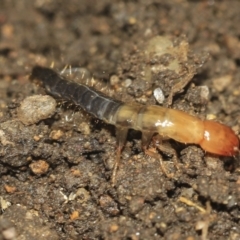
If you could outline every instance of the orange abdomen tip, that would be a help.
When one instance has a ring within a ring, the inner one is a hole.
[[[231,128],[222,124],[213,121],[209,121],[205,120],[207,121],[203,121],[204,127],[204,135],[202,140],[199,144],[204,150],[210,153],[211,153],[224,156],[233,156],[238,154],[239,152],[239,139],[238,137]]]

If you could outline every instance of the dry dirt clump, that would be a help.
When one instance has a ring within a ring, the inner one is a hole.
[[[50,67],[74,81],[82,81],[112,97],[128,103],[155,104],[182,110],[201,119],[213,119],[231,127],[235,132],[239,132],[240,120],[240,67],[239,42],[240,2],[236,0],[228,1],[151,1],[88,1],[41,1],[15,1],[1,0],[0,5],[0,206],[0,239],[131,239],[135,240],[146,239],[201,239],[240,240],[239,218],[240,214],[240,190],[239,157],[221,157],[207,154],[197,145],[185,145],[170,139],[163,142],[176,152],[179,171],[174,164],[172,153],[156,152],[163,157],[164,166],[173,178],[169,178],[160,170],[159,161],[144,155],[141,144],[141,133],[131,130],[121,156],[121,161],[114,188],[110,180],[116,156],[116,144],[115,127],[107,125],[66,101],[50,97],[44,88],[28,79],[34,65]],[[157,135],[149,145],[152,150],[158,140]]]

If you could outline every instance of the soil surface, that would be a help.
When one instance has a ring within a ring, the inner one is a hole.
[[[155,104],[182,110],[201,119],[210,118],[225,124],[238,133],[240,124],[240,13],[240,1],[226,1],[146,0],[140,1],[80,0],[61,1],[47,0],[38,1],[24,0],[18,1],[0,0],[0,208],[0,239],[34,240],[43,239],[164,239],[174,240],[240,239],[240,182],[239,157],[219,157],[207,153],[197,145],[181,143],[173,139],[165,140],[161,146],[157,135],[148,148],[159,155],[159,159],[147,156],[142,150],[141,133],[130,129],[127,141],[121,155],[121,163],[118,169],[114,187],[110,181],[116,157],[116,142],[115,127],[91,116],[73,104],[49,96],[44,87],[28,79],[35,64],[47,67],[53,66],[55,70],[72,80],[88,84],[110,96],[124,102],[151,105]],[[159,162],[161,156],[166,173],[161,170]],[[189,122],[187,121],[178,132],[184,131]],[[175,152],[177,157],[177,165],[173,163]]]

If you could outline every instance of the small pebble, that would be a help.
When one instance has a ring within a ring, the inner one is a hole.
[[[89,135],[91,133],[91,129],[90,128],[89,123],[85,122],[81,122],[78,126],[78,131],[79,131],[85,135]]]
[[[51,139],[55,140],[59,140],[64,134],[65,133],[61,130],[55,130],[51,131],[51,132],[49,136]]]
[[[213,83],[214,87],[218,92],[222,92],[223,91],[230,85],[231,85],[232,79],[232,75],[226,75],[213,79]]]
[[[119,228],[119,226],[117,224],[113,223],[110,227],[109,231],[112,233],[117,231]]]
[[[116,75],[112,75],[110,78],[110,82],[111,86],[114,86],[119,83],[119,77]]]
[[[77,211],[73,211],[71,215],[70,214],[70,219],[73,221],[79,218],[79,212]]]
[[[114,216],[118,214],[119,212],[118,206],[116,202],[108,195],[102,195],[99,200],[100,207],[105,211],[112,216]]]
[[[5,185],[4,187],[7,193],[12,193],[16,192],[17,188],[14,186],[9,185]]]
[[[122,82],[122,86],[126,88],[130,86],[132,84],[132,80],[131,79],[127,79]]]
[[[33,173],[37,175],[41,175],[46,173],[47,172],[49,168],[49,164],[45,161],[43,160],[39,160],[37,161],[36,161],[30,164],[29,166]]]
[[[156,100],[159,104],[162,104],[164,102],[165,98],[164,94],[161,88],[155,88],[153,93]]]
[[[10,228],[3,230],[2,233],[3,239],[8,240],[12,240],[16,239],[17,235],[17,233],[15,227],[10,227]]]
[[[40,121],[41,120],[51,117],[54,113],[56,108],[57,103],[56,103],[55,99],[50,96],[46,95],[36,95],[25,98],[24,100],[23,100],[18,110],[18,117],[21,122],[26,125],[29,125],[34,124]]]

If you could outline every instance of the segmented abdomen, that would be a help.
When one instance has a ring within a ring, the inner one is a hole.
[[[89,113],[100,119],[112,124],[115,124],[115,119],[116,113],[119,108],[123,103],[119,101],[114,100],[95,90],[88,86],[68,81],[51,69],[38,66],[33,68],[31,76],[32,79],[36,79],[42,82],[48,93],[56,97],[65,99],[71,101],[85,110]]]

